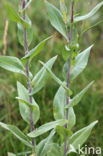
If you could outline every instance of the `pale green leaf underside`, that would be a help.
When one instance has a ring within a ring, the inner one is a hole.
[[[92,9],[92,12],[91,10],[88,14],[81,16],[75,17],[74,21],[76,22],[85,20],[91,17],[100,9],[103,4],[103,2],[100,2],[100,3],[96,5],[96,7]]]
[[[50,143],[50,148],[47,154],[47,156],[62,156],[60,148],[58,144],[54,143],[52,143],[51,145]]]
[[[29,94],[27,89],[19,82],[17,82],[17,87],[19,99],[22,99],[19,101],[19,105],[20,113],[22,117],[26,122],[30,124],[30,112],[31,114],[30,106],[27,106],[29,105]],[[32,99],[32,104],[33,118],[34,123],[36,123],[38,120],[40,116],[40,112],[39,107],[33,98]],[[28,105],[26,104],[28,103]]]
[[[53,101],[53,108],[54,116],[55,120],[62,119],[66,118],[65,117],[64,108],[65,108],[66,100],[66,93],[65,89],[61,86],[60,86],[57,92],[56,93],[56,94]]]
[[[45,156],[47,153],[50,147],[50,144],[52,139],[55,134],[55,130],[52,130],[49,136],[47,137],[46,142],[43,148],[40,156]]]
[[[23,134],[16,126],[4,124],[5,123],[0,122],[0,126],[9,131],[15,136],[22,142],[26,145],[32,148],[32,144],[28,141],[27,142],[28,137]]]
[[[0,56],[0,67],[1,67],[9,71],[17,73],[21,73],[21,74],[25,75],[25,71],[24,73],[25,69],[23,65],[20,60],[16,57],[10,56]]]
[[[44,87],[49,77],[49,75],[45,68],[43,66],[40,71],[35,75],[31,83],[33,87],[32,95],[35,94]],[[51,69],[53,65],[57,58],[57,56],[56,56],[52,58],[46,63],[45,63],[47,67]]]
[[[71,71],[71,80],[73,80],[84,70],[87,65],[90,53],[90,51],[93,46],[94,45],[91,46],[76,56],[76,62],[74,66]]]
[[[8,152],[8,156],[17,156],[15,154]]]
[[[50,122],[39,127],[39,128],[32,132],[28,134],[29,137],[34,138],[39,136],[51,130],[52,129],[57,128],[55,127],[59,125],[62,126],[66,124],[66,120],[62,119],[64,120],[59,120],[51,122]]]
[[[33,58],[34,57],[39,54],[42,50],[47,41],[52,37],[49,37],[45,39],[39,43],[36,47],[29,51],[29,53],[20,60],[24,61],[27,60],[28,58],[30,63]]]
[[[62,16],[59,10],[54,6],[48,2],[46,2],[46,6],[48,11],[48,15],[51,25],[60,33],[68,40],[68,38],[66,34],[66,30],[64,20],[63,22]]]
[[[65,86],[67,85],[63,82],[52,72],[50,68],[48,68],[46,64],[41,61],[40,62],[44,67],[47,71],[51,77],[52,78],[61,86],[67,91],[70,96],[72,93],[70,89]]]
[[[65,108],[68,108],[73,107],[79,103],[85,94],[92,85],[93,85],[94,81],[91,82],[79,93],[74,97],[71,99],[70,100],[70,104]]]
[[[69,144],[70,144],[76,149],[74,150],[78,149],[79,144],[81,146],[82,146],[88,138],[93,128],[98,122],[99,121],[96,121],[92,123],[88,126],[82,129],[81,129],[73,134],[70,138],[69,140]],[[69,154],[69,151],[68,152]]]

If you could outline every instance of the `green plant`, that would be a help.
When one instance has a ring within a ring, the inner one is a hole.
[[[80,48],[79,48],[77,32],[76,27],[76,23],[83,20],[88,18],[94,15],[103,4],[103,1],[99,4],[87,15],[74,18],[74,1],[72,1],[71,14],[71,18],[68,19],[64,0],[61,0],[60,3],[61,13],[58,9],[48,2],[46,4],[49,16],[51,23],[65,38],[67,42],[64,50],[62,54],[64,59],[66,62],[63,68],[63,73],[64,81],[61,81],[51,70],[53,65],[56,60],[57,56],[56,56],[51,59],[46,63],[40,62],[43,66],[41,70],[33,77],[29,69],[32,59],[41,51],[44,46],[46,42],[50,37],[44,40],[40,43],[32,50],[28,50],[28,46],[29,46],[32,40],[31,29],[31,24],[30,20],[26,14],[26,10],[31,2],[31,0],[28,1],[22,0],[22,7],[19,11],[20,15],[18,14],[10,4],[6,3],[5,5],[7,9],[10,16],[11,20],[18,23],[18,36],[20,44],[24,46],[25,56],[21,60],[15,57],[5,56],[0,56],[0,66],[5,69],[10,71],[19,73],[24,75],[25,79],[27,83],[28,89],[27,89],[19,82],[17,82],[18,97],[19,105],[20,113],[23,119],[29,124],[31,128],[30,133],[26,135],[22,132],[15,126],[5,124],[0,122],[0,125],[4,128],[8,130],[16,136],[19,140],[32,149],[32,154],[39,156],[58,156],[62,155],[66,156],[71,152],[70,145],[72,145],[75,149],[78,149],[78,144],[82,145],[87,139],[92,129],[98,121],[94,122],[88,126],[78,131],[73,134],[72,129],[76,122],[76,119],[74,111],[74,106],[78,104],[84,95],[93,83],[92,82],[73,98],[69,98],[72,96],[71,85],[72,87],[72,81],[83,71],[87,64],[89,55],[91,50],[92,46],[80,53]],[[50,76],[58,83],[60,87],[56,94],[53,102],[54,106],[54,117],[56,121],[51,122],[41,126],[35,130],[35,125],[39,119],[40,113],[39,107],[33,97],[39,90],[43,88],[45,84],[49,77]],[[43,140],[36,146],[36,138],[50,130],[52,130],[47,138]],[[61,136],[58,144],[52,141],[53,136],[56,133]]]

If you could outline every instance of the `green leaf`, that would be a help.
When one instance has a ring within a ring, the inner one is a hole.
[[[48,138],[44,139],[36,146],[36,154],[37,156],[41,156],[41,153],[44,147],[47,140],[47,139]]]
[[[8,156],[17,156],[15,154],[8,152]]]
[[[53,129],[50,134],[46,140],[46,142],[41,153],[41,156],[45,156],[49,150],[50,146],[50,143],[55,133],[55,130]]]
[[[31,27],[30,26],[30,24],[23,20],[23,18],[18,15],[18,14],[12,6],[6,2],[5,1],[5,5],[11,20],[22,25],[27,28]]]
[[[0,122],[0,126],[9,131],[15,136],[22,142],[29,147],[33,148],[32,147],[32,144],[28,141],[28,137],[23,134],[16,126],[4,124],[5,123]]]
[[[29,61],[30,63],[33,58],[34,57],[39,54],[44,47],[44,46],[46,43],[51,37],[49,37],[39,43],[36,47],[29,51],[29,53],[20,60],[24,61],[28,59],[31,59]]]
[[[69,96],[72,95],[72,91],[68,88],[66,87],[66,83],[62,82],[51,70],[52,69],[48,68],[46,64],[44,64],[41,60],[40,62],[44,67],[52,78],[61,86],[68,92]]]
[[[50,146],[50,148],[47,154],[47,156],[62,156],[59,145],[55,143],[52,143]]]
[[[25,71],[24,73],[25,69],[23,65],[19,59],[15,57],[9,56],[0,56],[0,67],[1,67],[9,71],[23,74],[24,75],[25,75]]]
[[[66,34],[66,31],[65,24],[62,18],[61,12],[54,6],[48,2],[46,2],[46,5],[48,12],[49,19],[52,26],[60,33],[68,40],[68,38]]]
[[[100,9],[103,4],[103,1],[101,2],[100,3],[96,5],[96,7],[91,10],[88,14],[81,16],[75,17],[74,21],[77,22],[85,20],[91,17],[95,14],[96,14],[96,12]]]
[[[62,126],[66,124],[66,120],[62,119],[63,120],[59,120],[47,123],[39,127],[39,128],[32,132],[28,134],[29,137],[34,138],[39,136],[51,130],[52,129],[56,128],[56,126],[61,125]]]
[[[26,122],[30,124],[30,117],[31,111],[30,107],[26,104],[27,103],[31,103],[29,101],[29,94],[27,89],[19,82],[17,82],[17,86],[18,94],[19,98],[23,100],[24,101],[19,101],[19,105],[20,113],[22,117]],[[32,104],[33,118],[34,123],[36,123],[38,120],[40,116],[39,106],[37,104],[33,98],[32,99]],[[25,104],[25,100],[26,102]]]
[[[17,24],[18,30],[17,34],[18,38],[20,44],[24,47],[24,37],[23,32],[24,34],[24,29],[22,25],[21,24]],[[27,31],[27,37],[28,47],[30,45],[33,38],[33,33],[32,28],[28,28],[30,29],[27,29],[26,33]]]
[[[71,73],[71,80],[73,80],[84,70],[87,65],[89,56],[90,55],[90,51],[93,46],[94,45],[91,46],[76,56],[76,61],[75,59],[76,62],[74,67],[72,68]]]
[[[36,93],[44,87],[49,77],[49,75],[45,68],[43,66],[42,68],[34,77],[31,83],[33,87],[32,95]],[[46,63],[46,66],[51,69],[53,65],[57,58],[57,56],[56,56],[52,58]]]
[[[19,97],[17,97],[15,98],[19,100],[18,101],[24,104],[25,104],[30,107],[36,109],[36,105],[35,107],[34,104],[32,104],[26,101]]]
[[[71,136],[72,136],[73,133],[68,129],[63,126],[57,126],[56,129],[56,131],[59,135],[61,139],[62,144],[64,141],[65,136],[67,138],[69,138]]]
[[[24,8],[18,11],[21,12],[21,13],[26,10],[32,1],[33,0],[29,0],[26,4]]]
[[[66,91],[65,90],[61,85],[57,92],[54,98],[53,103],[53,108],[54,116],[55,120],[62,119],[66,118],[65,117],[65,112],[66,98]]]
[[[82,146],[88,138],[93,128],[98,122],[99,121],[96,121],[92,123],[88,126],[84,128],[83,128],[72,135],[69,139],[69,145],[72,145],[76,151],[77,148],[78,149],[79,144],[81,146]],[[69,149],[68,152],[69,154]]]
[[[76,116],[73,108],[71,108],[73,107],[69,108],[68,117],[68,126],[70,130],[71,130],[76,123]]]
[[[95,82],[94,81],[90,82],[87,86],[88,87],[86,87],[72,99],[70,99],[70,104],[65,108],[68,108],[73,107],[79,103],[84,95],[93,84]]]

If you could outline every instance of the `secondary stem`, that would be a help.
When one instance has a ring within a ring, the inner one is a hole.
[[[69,39],[70,45],[72,42],[72,33],[73,29],[72,31],[72,26],[74,19],[74,1],[72,0],[71,11],[71,25]],[[69,85],[70,81],[70,69],[71,57],[68,61],[68,66],[67,79],[67,88],[69,88],[69,87],[70,83]],[[67,147],[68,141],[66,137],[65,136],[64,145],[64,156],[66,156],[67,151],[68,149],[68,145]],[[69,119],[69,111],[67,108],[66,112],[66,116],[65,117],[68,122]],[[66,101],[66,105],[69,105],[69,98],[67,94]],[[68,123],[65,125],[65,128],[68,128]]]
[[[26,74],[28,78],[28,82],[27,82],[29,94],[32,92],[31,81],[29,73],[29,65],[27,60],[26,65],[25,69],[26,73]],[[26,28],[24,28],[24,45],[25,55],[29,54],[28,53],[28,49],[27,36]],[[35,130],[33,119],[33,113],[31,108],[30,112],[31,110],[30,115],[30,119],[31,131]],[[25,1],[26,0],[22,0],[22,9],[24,9],[26,4]],[[35,141],[33,137],[32,139],[32,145],[34,146],[35,145]],[[29,102],[32,103],[32,96],[29,96]],[[25,21],[25,13],[24,11],[23,18]]]

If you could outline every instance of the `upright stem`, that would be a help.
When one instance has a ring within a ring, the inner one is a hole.
[[[28,82],[27,82],[29,94],[32,92],[31,81],[29,73],[29,65],[27,60],[26,65],[25,69],[26,73],[26,74],[28,78]],[[24,26],[24,45],[25,55],[29,54],[28,53],[28,49],[27,36],[26,28]],[[30,112],[31,110],[30,115],[30,119],[31,131],[35,130],[33,119],[33,113],[31,108]],[[26,4],[25,0],[22,0],[22,8],[24,9]],[[32,96],[29,96],[29,102],[32,103]],[[33,137],[32,142],[33,147],[35,145],[35,141]],[[25,21],[25,13],[24,11],[23,18]]]
[[[72,31],[72,26],[74,19],[74,0],[72,0],[71,11],[71,25],[69,38],[69,42],[72,43],[72,33],[73,29]],[[69,87],[70,83],[69,85],[70,81],[70,69],[71,57],[68,61],[68,66],[67,79],[67,88],[69,88]],[[66,156],[66,155],[68,148],[67,144],[68,144],[67,138],[65,138],[64,143],[64,156]],[[67,108],[66,112],[65,116],[66,115],[65,117],[68,122],[69,119],[69,112]],[[66,105],[69,105],[69,98],[67,94],[66,101]],[[68,128],[68,123],[65,125],[65,128]]]

